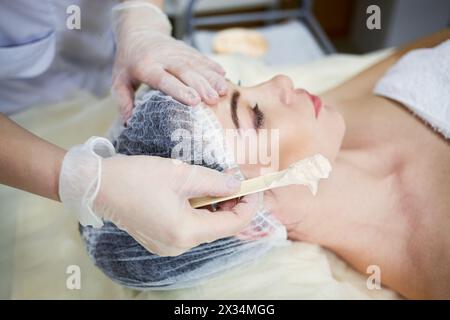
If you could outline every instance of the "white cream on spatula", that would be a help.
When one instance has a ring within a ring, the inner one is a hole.
[[[323,155],[318,154],[311,157],[299,161],[289,166],[288,169],[281,171],[281,175],[268,185],[270,189],[294,184],[302,185],[306,185],[314,196],[317,193],[318,183],[320,179],[328,178],[329,174],[332,170],[330,162]]]
[[[242,181],[240,190],[234,194],[226,197],[206,197],[194,198],[189,200],[192,207],[196,208],[236,198],[250,194],[276,188],[295,184],[300,185],[306,185],[312,193],[314,195],[316,195],[318,187],[318,183],[320,179],[328,178],[332,168],[330,162],[325,157],[320,154],[317,154],[311,157],[306,158],[294,163],[284,170],[277,172]]]

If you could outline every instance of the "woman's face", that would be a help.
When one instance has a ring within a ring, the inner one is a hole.
[[[230,83],[228,94],[212,109],[227,133],[233,130],[235,138],[233,147],[236,158],[237,149],[246,148],[246,157],[236,160],[247,179],[264,173],[285,169],[291,164],[301,159],[320,153],[332,162],[338,153],[345,130],[345,126],[342,116],[331,106],[322,105],[320,98],[310,95],[305,89],[295,89],[290,78],[279,75],[266,82],[253,87],[243,88]]]

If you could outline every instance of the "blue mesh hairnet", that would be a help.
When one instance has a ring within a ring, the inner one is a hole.
[[[103,228],[79,227],[86,244],[88,252],[95,264],[113,280],[124,286],[142,289],[171,289],[192,286],[208,278],[233,267],[253,260],[277,245],[285,243],[286,237],[285,228],[275,220],[269,212],[261,207],[249,226],[243,231],[241,236],[220,239],[210,243],[203,244],[177,257],[160,257],[149,252],[124,231],[120,230],[112,222],[106,222]],[[242,174],[224,147],[222,128],[212,111],[202,106],[190,107],[184,105],[156,90],[143,92],[136,100],[132,116],[124,127],[116,133],[113,143],[119,153],[130,155],[147,155],[176,158],[192,164],[198,164],[217,170],[233,170],[243,180]],[[181,150],[176,150],[183,138],[190,146]],[[157,183],[152,180],[147,183]]]

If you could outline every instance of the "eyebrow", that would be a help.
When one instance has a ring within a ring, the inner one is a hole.
[[[231,117],[236,129],[239,129],[240,128],[239,123],[239,119],[237,115],[237,111],[238,101],[240,96],[240,92],[236,90],[234,90],[232,94],[231,101],[230,100]]]

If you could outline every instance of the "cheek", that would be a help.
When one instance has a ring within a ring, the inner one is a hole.
[[[280,122],[280,169],[284,169],[293,163],[301,159],[317,154],[321,154],[331,161],[335,159],[339,151],[345,130],[345,124],[341,115],[334,111],[327,111],[327,113],[322,114],[322,118],[317,119],[311,118],[311,114],[286,114]]]
[[[229,151],[235,162],[240,168],[240,169],[246,178],[252,178],[265,173],[263,169],[265,167],[271,163],[271,158],[270,149],[266,140],[264,131],[264,137],[261,139],[255,130],[241,130],[240,132],[233,130],[227,132],[231,134],[225,136],[226,149]]]
[[[295,121],[291,120],[288,120],[291,124],[280,131],[280,165],[281,169],[284,169],[293,163],[301,159],[314,155],[321,149],[320,142],[321,140],[318,132],[316,123],[309,121]]]

